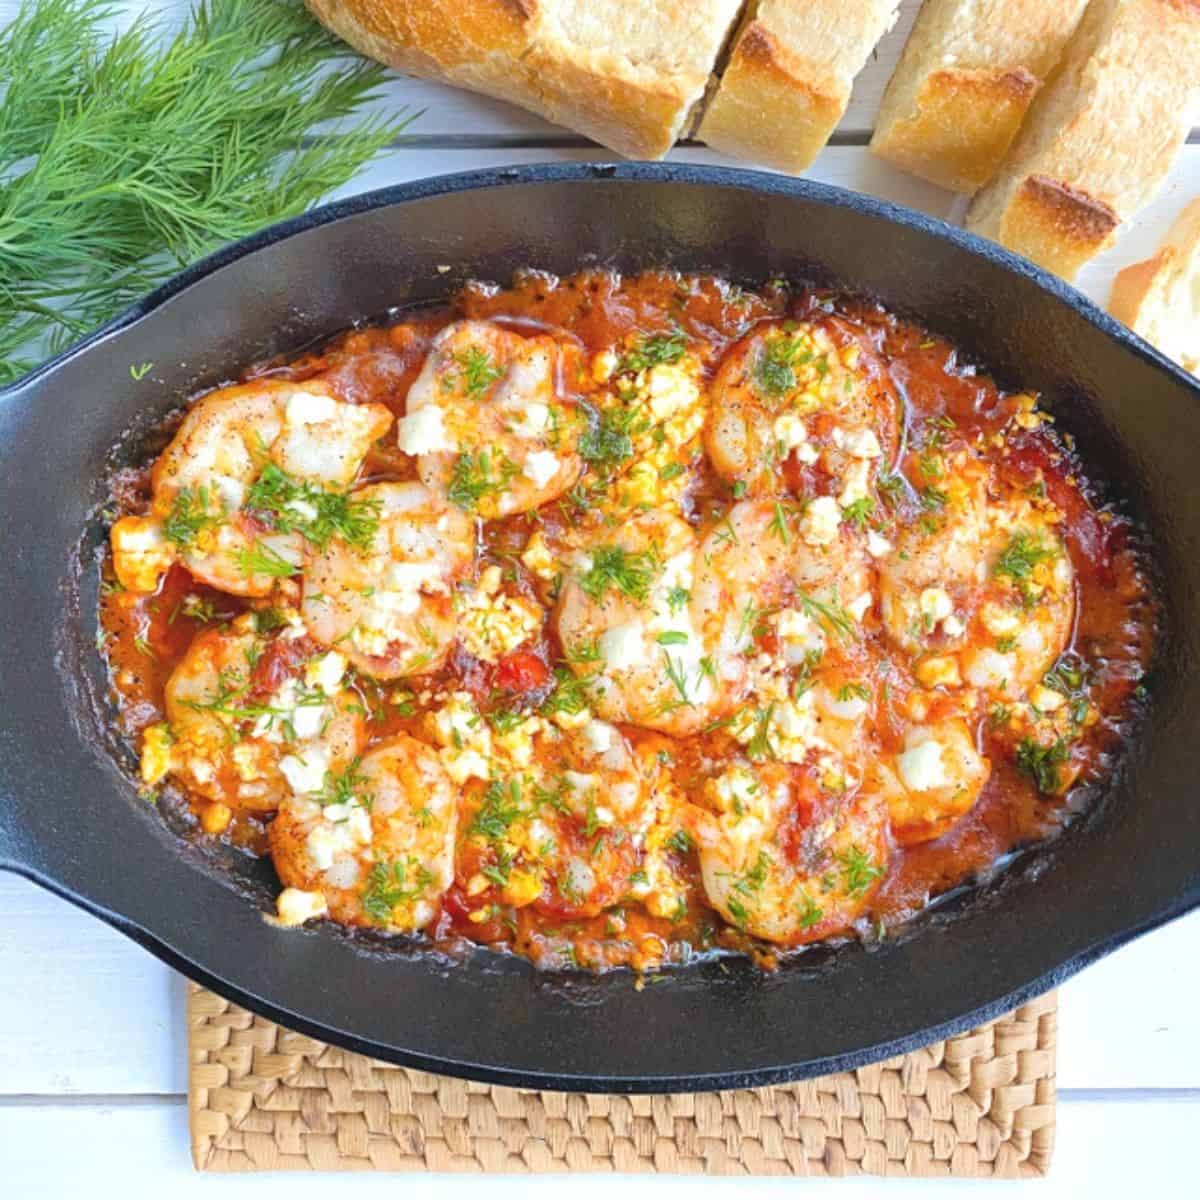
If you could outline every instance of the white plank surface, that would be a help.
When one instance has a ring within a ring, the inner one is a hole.
[[[22,1199],[35,1196],[168,1197],[173,1200],[218,1195],[224,1200],[267,1196],[282,1185],[290,1200],[312,1200],[351,1193],[358,1200],[402,1194],[405,1200],[463,1200],[479,1194],[480,1183],[468,1176],[360,1175],[352,1178],[305,1174],[198,1176],[189,1169],[186,1109],[182,1103],[136,1103],[110,1104],[0,1106],[0,1157],[5,1195]],[[934,1196],[939,1200],[1060,1196],[1103,1200],[1137,1194],[1172,1199],[1194,1193],[1194,1175],[1184,1175],[1200,1126],[1200,1100],[1195,1097],[1123,1098],[1119,1095],[1096,1099],[1064,1100],[1060,1105],[1056,1157],[1049,1181],[1034,1183],[855,1179],[798,1181],[774,1179],[734,1180],[696,1177],[575,1175],[568,1184],[573,1200],[611,1200],[615,1190],[637,1200],[728,1200],[732,1197],[786,1200],[799,1196],[835,1200],[885,1197],[895,1200]],[[558,1176],[524,1177],[491,1176],[485,1184],[489,1200],[547,1200],[560,1195],[566,1182]]]
[[[182,981],[169,969],[107,926],[24,880],[0,875],[0,1048],[0,1097],[167,1094],[186,1088]],[[1138,940],[1069,981],[1061,991],[1059,1086],[1079,1090],[1200,1088],[1200,1042],[1195,1025],[1196,999],[1200,992],[1200,912]]]
[[[182,1197],[217,1187],[225,1197],[250,1196],[277,1182],[247,1177],[211,1181],[191,1175],[187,1151],[182,983],[172,972],[115,932],[23,880],[0,877],[0,1195],[94,1195],[114,1197],[164,1192]],[[1059,1065],[1060,1133],[1053,1174],[1041,1195],[1122,1197],[1135,1187],[1175,1195],[1194,1187],[1193,1144],[1200,1131],[1200,1040],[1196,1017],[1200,985],[1200,912],[1140,940],[1070,981],[1062,991]],[[399,104],[424,111],[402,145],[384,155],[346,188],[345,195],[435,174],[517,162],[611,157],[603,150],[506,104],[394,75],[379,103],[389,111]],[[919,3],[904,0],[900,22],[863,73],[836,140],[807,174],[815,179],[875,194],[951,219],[962,201],[878,162],[863,149],[881,95]],[[1116,268],[1151,254],[1176,211],[1200,191],[1200,140],[1194,135],[1159,196],[1124,232],[1115,248],[1084,270],[1078,285],[1103,304]],[[698,1194],[782,1196],[791,1182],[645,1179],[622,1181],[622,1188],[669,1199]],[[487,1185],[502,1200],[558,1189],[558,1180],[498,1180]],[[401,1186],[417,1197],[459,1193],[461,1182],[410,1176]],[[812,1182],[821,1194],[879,1195],[878,1181]],[[126,13],[157,7],[175,24],[186,5],[170,0],[122,0]],[[704,148],[688,146],[673,152],[679,161],[733,162]],[[328,1189],[327,1180],[291,1177],[286,1186],[300,1197]],[[355,1185],[363,1196],[394,1190],[395,1178],[361,1178]],[[571,1183],[583,1200],[613,1185],[587,1176]],[[886,1195],[926,1195],[927,1184],[891,1181]],[[946,1197],[978,1195],[981,1186],[950,1182],[937,1188]],[[18,0],[0,0],[0,27],[18,7]],[[985,1190],[1014,1196],[1021,1185],[998,1185]]]

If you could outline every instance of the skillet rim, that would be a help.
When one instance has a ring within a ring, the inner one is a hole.
[[[883,200],[820,183],[742,169],[696,164],[610,163],[533,163],[435,176],[356,195],[313,210],[222,248],[175,276],[99,330],[0,392],[0,404],[32,389],[99,343],[115,338],[181,292],[224,267],[288,238],[365,212],[458,192],[509,185],[611,181],[692,184],[795,197],[833,208],[847,209],[942,240],[1029,282],[1078,315],[1127,352],[1166,375],[1198,401],[1200,389],[1193,378],[1071,286],[1001,247],[940,220]],[[957,1017],[857,1051],[778,1066],[704,1074],[637,1076],[563,1074],[486,1066],[418,1052],[396,1050],[303,1018],[215,976],[147,928],[23,863],[0,860],[0,868],[20,874],[106,921],[172,966],[242,1005],[321,1039],[418,1068],[514,1086],[580,1091],[663,1092],[763,1085],[856,1066],[923,1045],[988,1020],[1051,987],[1135,937],[1200,906],[1200,889],[1186,890],[1133,924],[1119,928],[1023,984]]]
[[[0,403],[32,386],[87,350],[132,325],[193,284],[240,259],[286,239],[354,215],[416,200],[509,184],[618,181],[717,185],[769,194],[793,195],[838,208],[849,208],[944,240],[1026,279],[1078,313],[1136,355],[1200,395],[1200,381],[1089,298],[1077,287],[995,242],[942,219],[866,193],[805,178],[719,165],[642,161],[595,161],[591,162],[537,162],[435,175],[367,191],[321,205],[233,242],[196,261],[80,341],[58,353],[27,374],[0,389]]]

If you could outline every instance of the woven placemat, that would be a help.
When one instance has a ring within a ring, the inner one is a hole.
[[[1031,1177],[1046,1174],[1054,1140],[1056,999],[1053,993],[974,1031],[879,1064],[790,1085],[693,1095],[621,1096],[537,1092],[472,1083],[392,1066],[297,1035],[193,985],[188,989],[189,1101],[193,1159],[198,1170],[355,1170],[446,1172],[650,1172],[722,1175],[844,1175],[861,1173],[916,1176]]]

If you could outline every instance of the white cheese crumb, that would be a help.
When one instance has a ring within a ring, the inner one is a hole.
[[[851,457],[866,460],[880,457],[882,453],[879,441],[874,432],[868,429],[854,430],[848,433],[839,428],[835,428],[832,433],[832,439],[836,445]]]
[[[799,526],[801,537],[811,545],[826,545],[831,543],[838,537],[838,529],[841,519],[841,512],[837,501],[832,496],[820,496],[811,501],[805,510]]]
[[[919,792],[946,786],[950,782],[943,763],[943,748],[940,742],[931,738],[905,750],[897,760],[902,781],[910,791]]]
[[[632,621],[611,628],[601,635],[599,642],[601,653],[609,670],[624,670],[633,668],[646,661],[643,624],[639,621]]]
[[[875,558],[882,558],[891,553],[894,548],[890,541],[874,530],[869,530],[866,543],[868,554]]]
[[[331,651],[309,662],[305,670],[305,685],[311,688],[318,688],[327,695],[337,691],[347,666],[347,661],[343,655],[336,651]]]
[[[920,594],[918,603],[919,609],[926,621],[928,627],[932,628],[940,622],[951,615],[953,611],[953,603],[947,591],[940,587],[931,587],[923,590]]]
[[[317,749],[310,749],[302,757],[294,755],[287,755],[280,759],[278,766],[293,791],[301,794],[319,792],[323,785],[328,766],[328,762],[324,753]]]
[[[324,916],[328,910],[324,894],[316,891],[312,892],[294,888],[285,888],[277,898],[277,913],[280,924],[289,927],[296,927],[311,919]]]
[[[294,391],[288,398],[286,412],[287,421],[290,425],[322,423],[332,420],[337,414],[337,402],[332,398],[323,394],[306,391]]]
[[[438,452],[447,452],[455,449],[445,429],[443,411],[437,404],[426,404],[405,415],[398,423],[398,445],[403,452],[415,456]]]
[[[861,623],[866,613],[872,607],[873,597],[869,591],[861,594],[846,606],[847,610],[856,621]]]
[[[776,440],[787,450],[791,450],[807,441],[807,431],[803,421],[796,413],[786,412],[776,418],[773,428]]]
[[[603,754],[609,750],[613,744],[616,731],[612,725],[592,718],[583,728],[583,734],[589,748],[594,754]]]
[[[536,488],[542,488],[556,475],[559,469],[559,460],[553,452],[546,450],[538,450],[528,453],[522,466],[522,474],[533,482]]]

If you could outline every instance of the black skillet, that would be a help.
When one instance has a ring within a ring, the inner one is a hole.
[[[754,1085],[849,1067],[963,1029],[1057,983],[1092,960],[1200,902],[1200,675],[1200,387],[1065,285],[992,246],[929,218],[856,194],[754,173],[694,166],[533,166],[430,180],[348,200],[279,226],[210,258],[0,399],[0,705],[0,867],[18,872],[98,915],[195,980],[296,1029],[375,1056],[452,1075],[560,1089],[654,1091]],[[480,951],[454,963],[403,947],[382,951],[328,929],[282,932],[261,918],[273,887],[265,867],[188,842],[128,782],[126,752],[103,735],[95,627],[95,548],[104,538],[101,482],[114,459],[137,453],[139,432],[189,393],[232,377],[240,367],[398,306],[440,297],[471,277],[507,281],[514,269],[532,265],[565,274],[591,264],[709,270],[750,283],[779,275],[847,285],[943,333],[1009,385],[1041,390],[1098,475],[1150,530],[1163,602],[1161,651],[1149,683],[1148,715],[1120,773],[1099,789],[1087,813],[1052,844],[1023,855],[996,879],[924,914],[899,941],[812,952],[767,975],[738,960],[692,966],[637,991],[632,976],[539,976],[522,961]],[[130,367],[155,364],[136,382]]]

